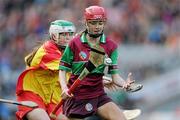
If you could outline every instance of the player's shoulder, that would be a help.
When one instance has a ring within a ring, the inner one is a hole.
[[[57,49],[57,47],[56,43],[52,40],[47,40],[47,42],[46,40],[42,46],[43,48],[48,50],[49,49]]]
[[[80,42],[80,37],[82,36],[79,35],[74,36],[71,40],[70,39],[69,45],[78,44],[80,44],[81,40]]]
[[[107,46],[118,47],[117,43],[110,38],[111,37],[106,37],[106,44]]]
[[[113,40],[109,37],[107,35],[106,40],[106,42],[112,44],[116,44],[114,40]]]

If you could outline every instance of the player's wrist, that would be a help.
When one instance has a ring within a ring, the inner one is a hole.
[[[116,85],[117,84],[121,86],[124,86],[126,83],[126,81],[122,79],[120,80],[115,80],[113,81]]]

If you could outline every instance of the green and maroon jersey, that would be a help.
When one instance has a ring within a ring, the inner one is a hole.
[[[69,44],[66,48],[62,57],[61,60],[59,69],[62,70],[69,72],[71,71],[72,72],[71,76],[69,80],[68,86],[69,88],[78,77],[84,68],[85,63],[87,62],[89,58],[89,54],[91,49],[91,45],[88,41],[84,32],[81,36],[79,35],[74,38]],[[97,97],[98,96],[104,94],[104,89],[102,80],[102,76],[104,75],[105,64],[103,64],[99,66],[83,79],[80,84],[75,90],[74,95],[74,97],[78,97],[80,99],[84,99]],[[100,39],[99,45],[104,48],[105,52],[112,60],[112,64],[109,68],[108,74],[112,74],[118,73],[117,65],[118,55],[117,47],[118,47],[114,42],[107,38],[106,38],[104,34],[103,34]]]

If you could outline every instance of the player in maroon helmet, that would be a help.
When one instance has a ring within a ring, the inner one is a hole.
[[[86,8],[84,13],[86,30],[72,39],[72,40],[66,48],[61,60],[60,67],[60,82],[63,90],[62,97],[64,99],[66,99],[63,105],[63,111],[66,116],[70,119],[75,120],[84,118],[92,115],[97,114],[104,119],[111,120],[124,120],[126,119],[121,110],[106,94],[104,90],[103,81],[104,70],[106,65],[104,62],[83,79],[80,84],[75,90],[72,95],[68,95],[68,89],[74,82],[78,77],[82,71],[86,62],[87,62],[89,58],[89,54],[92,46],[97,45],[95,46],[100,46],[104,49],[106,56],[112,60],[111,66],[110,64],[108,73],[112,75],[112,81],[115,83],[120,85],[124,88],[128,88],[134,81],[130,73],[126,81],[118,74],[118,69],[117,65],[118,59],[118,48],[117,44],[104,35],[104,28],[106,23],[107,17],[106,13],[103,7],[95,6],[91,6]],[[68,82],[68,84],[66,80],[65,73],[71,71],[72,73]]]

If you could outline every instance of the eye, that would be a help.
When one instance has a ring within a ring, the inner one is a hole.
[[[99,25],[103,25],[104,23],[104,21],[99,21]]]
[[[68,32],[69,34],[69,36],[73,36],[74,32]]]
[[[95,21],[89,21],[88,23],[92,25],[96,25],[98,23]]]
[[[59,36],[65,36],[67,34],[63,33],[59,33]]]
[[[95,25],[102,25],[106,22],[102,21],[98,21],[100,20],[96,21],[89,21],[88,24]]]
[[[62,32],[64,33],[59,33],[60,36],[65,36],[63,37],[70,35],[68,36],[73,36],[74,32]]]

